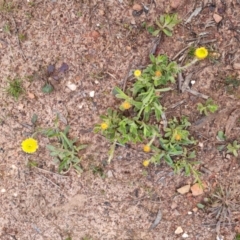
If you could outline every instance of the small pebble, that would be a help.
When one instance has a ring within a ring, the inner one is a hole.
[[[70,82],[67,82],[66,86],[72,91],[75,91],[77,88],[78,87],[74,84]]]
[[[197,212],[198,210],[198,208],[193,208],[192,210],[193,212]]]
[[[189,210],[188,215],[191,215],[193,213],[190,211]]]
[[[190,236],[186,233],[185,232],[182,236],[182,238],[188,238]]]
[[[108,178],[112,178],[113,176],[113,174],[111,170],[108,170],[107,174]]]
[[[240,70],[240,63],[234,63],[233,66],[234,69],[236,70]]]
[[[172,0],[170,3],[171,8],[174,9],[178,8],[181,2],[181,0]]]
[[[137,11],[141,11],[142,9],[142,5],[138,4],[134,4],[132,8],[133,10]]]
[[[199,142],[198,146],[202,148],[204,147],[202,146],[204,146],[202,142]]]
[[[181,226],[177,227],[177,229],[175,230],[175,234],[179,234],[183,233],[183,230]]]
[[[6,191],[6,189],[1,189],[1,193],[5,193]]]
[[[217,24],[218,23],[223,19],[223,17],[215,13],[214,15],[213,13],[213,18]]]
[[[95,91],[91,91],[89,94],[89,96],[93,98],[95,94]]]

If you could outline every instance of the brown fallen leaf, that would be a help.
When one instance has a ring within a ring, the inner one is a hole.
[[[150,230],[156,227],[160,222],[162,218],[162,214],[160,210],[159,210],[155,220],[151,226],[150,226],[149,230]]]
[[[223,19],[223,17],[215,13],[213,14],[213,18],[217,24],[218,23]]]
[[[28,91],[28,96],[30,99],[34,99],[35,97],[35,95],[33,93],[29,92]]]
[[[186,185],[178,189],[177,188],[177,192],[183,195],[184,194],[188,193],[190,189],[190,185],[188,185],[190,184]]]

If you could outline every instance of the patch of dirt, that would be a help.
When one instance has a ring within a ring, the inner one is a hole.
[[[229,93],[226,78],[233,75],[239,80],[237,65],[240,61],[239,51],[239,17],[240,4],[238,0],[220,1],[135,1],[126,0],[104,1],[97,0],[61,1],[14,1],[1,1],[0,18],[1,86],[0,141],[0,193],[1,197],[0,218],[0,235],[2,240],[20,239],[25,240],[66,240],[69,236],[73,240],[85,239],[100,240],[143,240],[182,239],[182,234],[176,235],[175,231],[180,225],[188,239],[204,240],[216,239],[216,219],[210,217],[207,210],[196,209],[197,205],[205,200],[218,184],[228,185],[234,182],[238,189],[240,178],[239,159],[216,149],[221,144],[216,137],[218,130],[226,131],[226,144],[239,139],[239,88],[235,88]],[[112,96],[112,91],[115,86],[123,87],[132,85],[131,71],[146,66],[149,62],[149,53],[166,54],[181,65],[186,61],[190,47],[205,46],[218,56],[200,62],[183,72],[183,78],[190,74],[196,83],[192,86],[193,90],[211,97],[219,105],[219,111],[207,117],[201,116],[197,110],[197,104],[206,100],[187,92],[179,93],[176,81],[173,91],[163,94],[163,105],[167,107],[166,117],[187,115],[192,124],[191,133],[199,143],[196,149],[202,178],[206,184],[203,195],[195,196],[190,192],[182,195],[177,192],[180,187],[193,184],[193,179],[182,174],[177,175],[165,164],[143,168],[142,161],[147,158],[147,154],[143,153],[140,145],[118,146],[111,164],[105,165],[110,145],[106,139],[93,133],[94,124],[98,123],[100,115],[106,113],[106,108],[117,106],[119,102]],[[57,173],[57,166],[46,149],[49,139],[38,136],[39,148],[36,154],[30,156],[23,153],[20,147],[22,140],[32,135],[35,130],[31,120],[34,113],[38,115],[37,128],[53,127],[57,114],[59,114],[62,128],[67,124],[71,126],[70,135],[78,138],[79,142],[89,144],[81,162],[84,172],[80,177],[73,170],[63,176]],[[173,38],[162,36],[160,40],[150,35],[144,26],[152,25],[158,16],[167,12],[177,12],[181,22],[174,30]],[[17,102],[5,92],[9,79],[21,78],[26,92]],[[236,210],[232,217],[233,222],[221,227],[220,233],[227,240],[233,240],[239,228],[240,215]],[[47,81],[56,89],[50,94],[45,94],[40,90]],[[150,10],[133,16],[134,3]],[[103,174],[93,174],[92,169],[95,165],[103,169]],[[185,22],[198,7],[203,9],[187,23]],[[48,70],[49,65],[55,65],[56,73],[51,75]],[[38,167],[27,167],[29,161],[37,162]],[[216,13],[223,19],[217,23],[213,17]],[[157,217],[162,216],[157,225],[151,228]],[[68,88],[69,83],[77,86],[75,91]],[[67,65],[69,70],[60,68]],[[89,94],[94,91],[94,96]]]

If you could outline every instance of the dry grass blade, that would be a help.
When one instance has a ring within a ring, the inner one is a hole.
[[[233,211],[235,212],[240,210],[240,205],[238,199],[239,194],[235,184],[233,186],[229,186],[224,188],[220,184],[219,186],[216,190],[210,197],[211,201],[208,210],[210,214],[209,215],[217,220],[216,229],[216,230],[219,234],[221,226],[225,226],[227,222],[227,224],[232,224],[233,216]]]

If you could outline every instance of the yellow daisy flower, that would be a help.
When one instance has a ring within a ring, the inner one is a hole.
[[[181,135],[179,134],[178,133],[175,137],[176,142],[177,141],[180,141],[181,139]]]
[[[130,108],[131,108],[132,105],[127,101],[124,101],[121,106],[122,108],[126,110]]]
[[[25,139],[21,144],[22,148],[22,150],[27,153],[32,153],[36,152],[36,151],[38,148],[38,144],[37,140],[36,140],[32,138],[27,138],[29,139]]]
[[[150,152],[151,150],[150,146],[148,145],[144,145],[143,147],[143,151],[146,152]]]
[[[108,128],[108,124],[104,122],[102,123],[101,124],[101,128],[102,130],[106,130]]]
[[[134,71],[134,76],[136,77],[140,77],[141,75],[141,70],[138,69]]]
[[[205,59],[208,55],[208,51],[205,47],[201,47],[196,49],[194,54],[196,57],[196,58],[200,60]]]
[[[142,164],[143,164],[144,167],[148,167],[150,163],[150,161],[148,160],[144,160]]]
[[[155,74],[156,77],[161,77],[162,75],[163,74],[159,71],[156,71]]]

